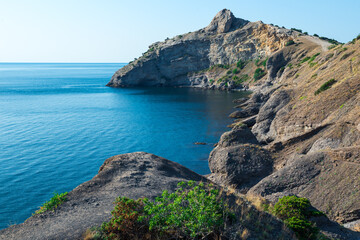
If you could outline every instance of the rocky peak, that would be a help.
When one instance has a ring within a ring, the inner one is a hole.
[[[222,9],[224,10],[219,11],[216,15],[212,20],[210,24],[205,28],[205,31],[211,32],[224,33],[228,32],[230,29],[234,21],[235,23],[236,19],[236,18],[231,11],[227,9]]]

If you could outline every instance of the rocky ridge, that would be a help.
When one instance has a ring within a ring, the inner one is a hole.
[[[177,164],[147,153],[135,153],[116,156],[107,160],[101,168],[98,175],[69,193],[69,200],[55,211],[32,217],[22,224],[0,231],[0,239],[18,239],[29,234],[29,239],[78,239],[88,227],[100,224],[109,218],[113,200],[120,194],[134,198],[143,197],[153,197],[165,189],[173,190],[176,183],[183,180],[212,181],[234,192],[240,200],[242,209],[250,209],[257,216],[235,230],[242,239],[259,239],[267,224],[286,239],[295,239],[273,217],[251,206],[251,202],[245,199],[274,203],[283,195],[295,195],[308,198],[316,208],[326,213],[329,218],[355,230],[359,229],[360,209],[360,147],[360,39],[355,39],[352,43],[333,45],[316,37],[305,35],[300,32],[281,28],[260,22],[253,23],[237,18],[228,10],[222,10],[215,17],[209,26],[194,32],[153,44],[143,56],[116,72],[108,85],[113,87],[148,86],[177,86],[228,89],[250,89],[253,93],[249,98],[236,100],[236,111],[229,116],[235,119],[230,131],[224,133],[209,157],[210,174],[206,179]],[[322,218],[317,224],[326,235],[335,239],[360,239],[359,234],[340,228],[338,224]],[[278,235],[267,239],[277,239]]]
[[[297,30],[290,30],[258,22],[253,23],[245,20],[234,18],[229,10],[221,10],[207,28],[156,44],[158,46],[149,58],[146,54],[126,68],[120,69],[110,81],[109,86],[153,85],[160,86],[183,86],[225,89],[250,89],[253,93],[249,99],[239,99],[236,111],[229,115],[236,120],[231,126],[233,129],[223,135],[219,143],[209,156],[209,163],[212,174],[208,177],[222,186],[231,186],[250,197],[256,196],[273,203],[280,197],[287,195],[296,195],[309,198],[315,207],[324,212],[333,220],[343,224],[360,220],[360,169],[359,147],[360,131],[360,41],[359,37],[348,44],[340,44],[325,38],[321,38],[304,34]],[[155,76],[162,76],[164,67],[173,74],[168,76],[166,81],[148,81],[145,75],[130,76],[135,72],[157,71]],[[190,61],[175,54],[182,44],[189,44],[193,47]],[[204,45],[191,44],[190,39],[202,40]],[[146,59],[151,59],[154,65],[145,65]],[[167,65],[162,57],[172,64]]]

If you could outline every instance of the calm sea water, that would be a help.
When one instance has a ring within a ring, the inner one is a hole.
[[[240,97],[241,93],[234,93],[194,89],[167,88],[127,89],[114,89],[105,86],[114,72],[125,64],[12,64],[0,63],[0,181],[0,230],[11,224],[20,223],[30,216],[41,204],[49,199],[55,191],[59,193],[71,190],[81,183],[90,179],[94,176],[105,159],[114,155],[137,151],[150,152],[180,163],[201,174],[209,173],[207,159],[213,143],[217,142],[221,133],[226,130],[226,126],[230,121],[226,116],[230,113],[233,106],[232,99]],[[194,141],[212,143],[206,146],[194,145]]]

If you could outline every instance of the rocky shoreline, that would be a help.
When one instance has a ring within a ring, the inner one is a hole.
[[[107,86],[114,87],[151,86],[175,86],[225,90],[248,89],[254,91],[250,97],[236,100],[236,110],[229,116],[235,119],[230,131],[224,133],[209,157],[210,176],[201,176],[178,164],[154,155],[142,152],[119,155],[106,160],[95,177],[91,180],[82,184],[69,193],[67,201],[54,211],[33,216],[23,223],[0,231],[0,239],[80,239],[88,228],[99,225],[109,219],[113,201],[119,195],[135,198],[144,197],[153,198],[165,190],[173,191],[179,181],[211,181],[222,187],[232,198],[236,198],[244,214],[251,211],[255,218],[249,219],[239,213],[239,217],[244,222],[231,231],[236,233],[232,239],[258,239],[267,229],[272,229],[266,239],[296,239],[292,233],[276,218],[256,207],[256,201],[274,204],[280,197],[294,195],[308,198],[314,207],[328,215],[315,220],[321,232],[333,239],[359,239],[360,197],[360,40],[344,45],[340,44],[333,46],[328,42],[302,33],[259,22],[254,23],[234,17],[229,10],[224,9],[217,14],[209,26],[194,32],[153,44],[143,56],[116,72]],[[355,231],[342,228],[341,223]],[[245,228],[248,233],[244,235]]]

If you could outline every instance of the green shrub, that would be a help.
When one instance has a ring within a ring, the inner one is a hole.
[[[209,81],[211,85],[214,81],[214,79],[211,79]]]
[[[294,44],[296,43],[292,40],[289,40],[285,45],[285,46],[289,46]]]
[[[254,77],[255,81],[259,80],[260,79],[267,74],[266,73],[262,68],[257,68],[254,73]]]
[[[291,28],[291,30],[300,32],[301,34],[302,32],[302,30],[301,29]]]
[[[304,32],[305,35],[308,35],[308,32]]]
[[[148,226],[137,219],[144,213],[144,204],[142,199],[135,200],[124,197],[118,197],[115,201],[115,209],[111,212],[112,216],[111,220],[108,222],[104,222],[101,227],[101,235],[103,235],[105,240],[126,239],[135,239],[140,238],[145,235],[148,231]]]
[[[330,50],[336,47],[338,45],[333,44],[329,46],[328,49]]]
[[[286,66],[289,67],[291,70],[293,68],[293,64],[291,63],[290,63]]]
[[[332,85],[336,82],[335,79],[332,79],[326,82],[322,85],[321,86],[318,90],[316,90],[314,94],[316,95],[330,88],[331,88]]]
[[[315,54],[310,58],[308,62],[309,64],[313,62],[318,55],[320,55],[320,53],[317,53]]]
[[[52,198],[48,201],[43,204],[40,208],[40,209],[35,212],[34,214],[39,214],[50,210],[54,210],[56,208],[61,204],[66,201],[66,197],[68,193],[66,191],[65,193],[57,194],[59,193],[54,193]]]
[[[235,74],[239,73],[239,71],[236,67],[235,69],[233,69],[232,73]]]
[[[309,199],[292,196],[286,196],[279,199],[279,200],[275,205],[272,210],[273,214],[283,220],[287,226],[295,232],[299,239],[317,239],[318,234],[319,230],[309,219],[310,217],[323,215],[323,213],[312,209]]]
[[[228,69],[227,74],[231,74],[232,72],[233,71],[229,70]]]
[[[309,60],[311,58],[307,56],[308,57],[304,57],[306,58],[302,59],[300,63],[303,63]]]
[[[243,69],[245,66],[245,62],[241,60],[239,60],[236,65],[238,67],[236,68]]]
[[[268,60],[268,58],[265,59],[265,60],[261,62],[261,65],[264,67],[266,67],[266,64]]]
[[[315,37],[319,37],[319,35],[318,34],[314,34]]]
[[[189,181],[188,183],[180,182],[176,191],[172,193],[165,191],[153,201],[146,199],[142,199],[134,200],[123,197],[116,198],[116,205],[112,213],[112,219],[108,222],[103,224],[101,228],[102,235],[106,240],[115,239],[172,239],[175,235],[177,239],[200,239],[220,233],[223,229],[226,221],[234,217],[220,196],[219,190],[215,189],[211,184],[206,186],[202,183],[196,185],[194,181]]]

